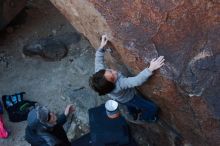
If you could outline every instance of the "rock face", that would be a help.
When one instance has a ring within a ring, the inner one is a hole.
[[[27,0],[0,0],[0,30],[6,26],[19,12],[23,9],[25,5]]]
[[[196,146],[209,145],[220,145],[220,91],[220,47],[219,43],[220,31],[220,25],[219,21],[220,17],[220,2],[216,0],[126,0],[50,0],[66,17],[72,23],[76,29],[85,35],[90,41],[94,47],[98,47],[100,37],[103,33],[107,33],[111,38],[111,43],[114,52],[110,54],[110,65],[117,68],[115,64],[119,62],[125,66],[128,71],[134,75],[143,69],[148,66],[150,60],[159,55],[164,55],[166,59],[166,65],[159,70],[155,74],[140,90],[147,96],[158,104],[162,110],[161,118],[165,121],[183,137],[180,141],[174,134],[165,128],[158,128],[146,127],[147,135],[153,145],[170,145],[191,144]]]

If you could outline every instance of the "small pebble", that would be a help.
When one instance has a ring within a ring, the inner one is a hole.
[[[56,30],[52,30],[53,35],[56,35],[57,31]]]
[[[67,98],[61,95],[61,99],[65,101],[66,99]]]

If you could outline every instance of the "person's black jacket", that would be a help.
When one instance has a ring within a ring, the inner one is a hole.
[[[38,134],[41,125],[38,125],[38,127],[33,127],[27,126],[25,132],[25,138],[27,142],[31,144],[31,146],[69,146],[71,145],[62,126],[66,121],[66,116],[63,114],[59,116],[57,120],[57,124],[53,127],[51,128],[45,129],[42,131],[39,132],[42,134]],[[56,144],[52,143],[50,143],[50,139],[53,140],[57,141],[57,143]]]

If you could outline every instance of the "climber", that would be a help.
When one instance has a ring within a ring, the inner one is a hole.
[[[109,38],[105,35],[103,35],[101,41],[100,47],[97,50],[95,56],[95,73],[90,77],[89,82],[91,88],[96,91],[100,95],[106,95],[106,94],[111,98],[122,104],[126,105],[127,108],[129,112],[133,117],[134,120],[139,120],[149,122],[156,122],[158,119],[158,109],[159,109],[156,104],[149,100],[143,98],[134,87],[142,85],[148,78],[152,75],[153,71],[158,69],[162,66],[164,65],[164,59],[163,55],[158,58],[154,58],[150,63],[150,64],[149,68],[146,68],[137,75],[133,77],[126,77],[124,76],[119,72],[112,69],[105,69],[104,64],[104,54],[106,50],[107,49],[103,48],[107,43]]]
[[[63,114],[58,117],[56,116],[54,112],[52,112],[47,108],[43,106],[38,106],[33,109],[29,112],[27,120],[28,124],[25,131],[25,140],[33,146],[70,146],[71,144],[68,140],[68,139],[64,130],[62,126],[66,121],[67,117],[72,114],[75,110],[75,108],[71,105],[67,105],[67,106]]]

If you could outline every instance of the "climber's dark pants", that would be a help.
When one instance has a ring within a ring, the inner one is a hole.
[[[133,115],[133,113],[137,113],[137,112],[141,111],[141,114],[142,112],[140,119],[149,122],[155,122],[155,118],[157,119],[158,110],[158,106],[156,104],[149,100],[145,99],[139,95],[135,95],[135,97],[133,99],[128,102],[124,103],[127,106],[129,113]]]
[[[53,126],[53,131],[50,133],[61,141],[61,144],[57,146],[71,146],[71,144],[68,140],[66,133],[62,126],[57,124],[54,128]]]

